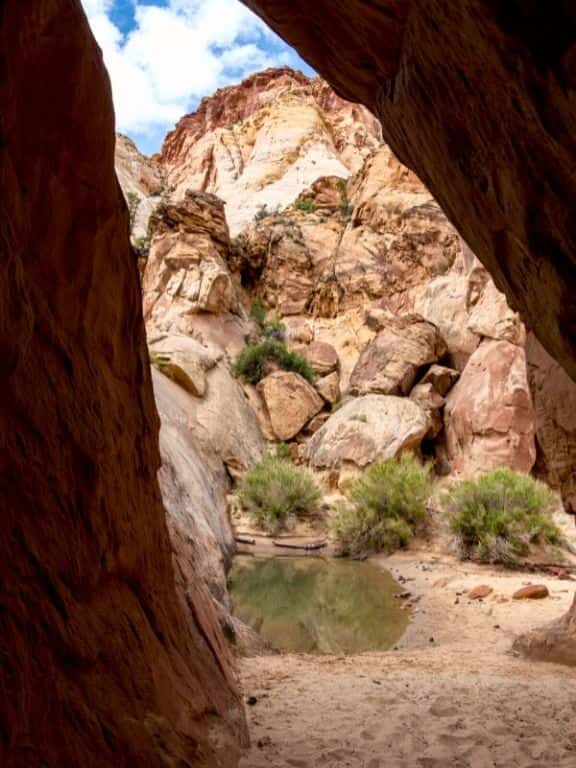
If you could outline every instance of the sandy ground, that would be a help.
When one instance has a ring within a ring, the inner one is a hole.
[[[239,664],[243,689],[253,745],[241,764],[242,768],[344,768],[576,768],[576,669],[518,659],[510,650],[515,636],[560,616],[568,609],[576,588],[576,583],[534,574],[514,573],[461,563],[447,556],[413,552],[375,560],[403,581],[415,605],[415,619],[395,651],[350,657],[287,655],[245,659]],[[528,583],[547,584],[551,597],[536,601],[511,601],[512,592]],[[487,583],[495,592],[483,601],[470,601],[463,590]]]

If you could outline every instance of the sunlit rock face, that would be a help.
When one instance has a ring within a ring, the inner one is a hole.
[[[198,577],[190,580],[186,594],[177,588],[166,524],[156,477],[159,464],[158,427],[146,351],[137,266],[128,239],[128,216],[114,172],[114,138],[112,101],[106,73],[79,3],[65,0],[6,1],[0,15],[1,208],[0,223],[0,340],[3,389],[0,428],[3,438],[0,463],[0,610],[2,617],[0,636],[0,764],[8,768],[191,765],[235,765],[245,731],[229,655],[219,630],[212,604]]]
[[[121,134],[116,134],[115,163],[117,176],[123,191],[127,199],[128,206],[131,212],[131,233],[133,240],[146,237],[148,220],[155,209],[161,202],[165,184],[163,171],[159,163],[153,158],[149,158],[141,154],[132,140]]]
[[[188,188],[217,194],[227,203],[227,215],[232,235],[236,235],[264,207],[271,211],[290,203],[320,176],[335,175],[345,177],[359,169],[365,157],[380,143],[381,135],[378,121],[364,107],[341,100],[321,78],[309,78],[299,72],[284,68],[267,70],[252,76],[238,85],[222,89],[202,101],[198,111],[183,118],[165,140],[159,161],[166,175],[168,192],[175,201],[181,199]]]
[[[546,349],[576,378],[576,231],[572,213],[576,196],[576,180],[573,171],[576,149],[576,111],[573,106],[576,83],[576,15],[570,3],[556,3],[553,8],[542,4],[483,0],[412,2],[405,0],[320,0],[312,5],[305,0],[243,0],[298,50],[344,97],[364,103],[382,120],[384,138],[403,163],[417,172],[516,309],[521,311]]]

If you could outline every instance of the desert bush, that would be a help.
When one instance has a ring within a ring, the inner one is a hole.
[[[317,204],[315,200],[308,198],[303,198],[295,201],[294,206],[296,209],[301,210],[307,212],[315,212],[317,208]]]
[[[507,468],[502,468],[473,479],[462,481],[444,495],[442,504],[449,516],[450,527],[455,535],[461,555],[464,559],[512,565],[521,557],[528,555],[532,544],[561,544],[561,533],[551,518],[556,502],[554,495],[546,486],[527,475],[519,473]]]
[[[244,509],[249,512],[257,523],[272,530],[279,529],[289,515],[303,515],[316,511],[321,497],[321,492],[312,475],[308,470],[294,466],[289,460],[273,455],[267,455],[249,471],[241,482],[239,489],[239,499]]]
[[[266,364],[272,361],[285,371],[292,371],[299,374],[308,381],[312,383],[314,379],[314,372],[305,357],[288,349],[282,341],[275,339],[266,339],[254,344],[250,344],[241,351],[234,363],[233,369],[235,375],[252,384],[257,384],[266,374]]]
[[[130,231],[130,235],[132,236],[135,228],[138,211],[142,201],[140,197],[137,193],[129,191],[126,196],[129,213]]]
[[[261,339],[275,339],[279,341],[284,341],[286,334],[286,327],[282,322],[276,319],[268,320],[266,309],[260,297],[256,297],[252,300],[251,307],[251,316],[258,323]]]
[[[254,216],[254,221],[259,222],[263,220],[272,214],[268,209],[266,205],[261,205],[256,212]]]
[[[362,477],[352,483],[347,493],[347,501],[338,508],[332,522],[332,530],[339,542],[342,553],[356,557],[379,551],[392,551],[407,544],[414,535],[418,524],[427,516],[426,504],[431,490],[430,467],[423,465],[413,454],[407,453],[396,459],[388,459],[373,465],[365,471]]]
[[[266,321],[266,316],[267,314],[266,309],[260,297],[256,296],[251,303],[251,315],[253,319],[257,322],[259,326],[263,326]]]

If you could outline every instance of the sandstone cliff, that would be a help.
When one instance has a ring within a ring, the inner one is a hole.
[[[319,177],[332,174],[346,176],[358,170],[367,154],[380,143],[380,126],[364,107],[344,101],[320,78],[311,79],[290,68],[268,70],[254,75],[238,85],[219,90],[212,96],[203,100],[197,112],[183,118],[165,140],[160,158],[172,199],[180,200],[188,189],[215,193],[227,203],[227,219],[234,236],[262,209],[274,210],[290,203]]]

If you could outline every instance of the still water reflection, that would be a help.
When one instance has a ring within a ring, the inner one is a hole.
[[[369,564],[341,559],[301,558],[286,557],[266,558],[237,556],[230,574],[229,584],[235,614],[279,650],[313,653],[340,653],[349,654],[372,650],[385,650],[391,647],[400,639],[409,622],[409,612],[401,609],[401,601],[393,596],[403,590],[391,575]]]

